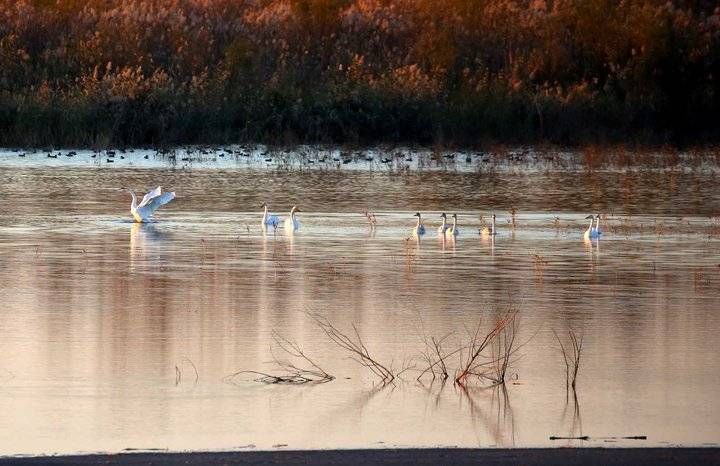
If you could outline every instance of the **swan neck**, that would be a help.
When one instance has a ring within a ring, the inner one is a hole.
[[[131,206],[131,210],[135,210],[137,207],[137,200],[136,196],[132,190],[130,190],[130,193],[132,197]]]

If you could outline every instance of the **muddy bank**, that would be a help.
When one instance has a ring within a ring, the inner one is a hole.
[[[459,465],[491,464],[556,465],[658,465],[681,464],[720,464],[720,448],[551,448],[546,449],[421,449],[277,451],[194,453],[131,453],[123,454],[20,458],[0,458],[0,465],[80,465],[103,464],[136,465],[206,465],[211,464],[234,465],[278,464],[335,465],[355,464],[420,465],[450,464]]]

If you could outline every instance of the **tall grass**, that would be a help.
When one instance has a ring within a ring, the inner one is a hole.
[[[0,145],[79,145],[88,146],[258,141],[371,143],[399,141],[446,145],[544,141],[584,145],[621,141],[683,144],[719,139],[720,11],[715,2],[685,0],[630,2],[603,0],[0,0]]]

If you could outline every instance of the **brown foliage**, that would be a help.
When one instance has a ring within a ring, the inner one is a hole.
[[[88,143],[107,140],[124,143],[192,141],[202,139],[275,139],[291,135],[307,140],[382,140],[461,141],[547,139],[572,143],[631,137],[682,140],[688,137],[717,136],[715,124],[720,108],[720,8],[706,0],[624,2],[601,0],[0,0],[0,140],[6,143],[33,135],[38,141]],[[74,115],[66,120],[60,106]]]

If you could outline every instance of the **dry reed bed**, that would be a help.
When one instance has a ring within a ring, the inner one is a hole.
[[[362,0],[123,0],[52,1],[0,0],[0,144],[72,144],[91,145],[255,140],[356,142],[360,141],[401,140],[443,144],[473,144],[496,141],[550,141],[576,143],[632,140],[683,143],[717,139],[718,81],[720,62],[720,11],[713,2],[613,2],[594,0],[557,5],[543,1],[396,0],[391,2]]]

